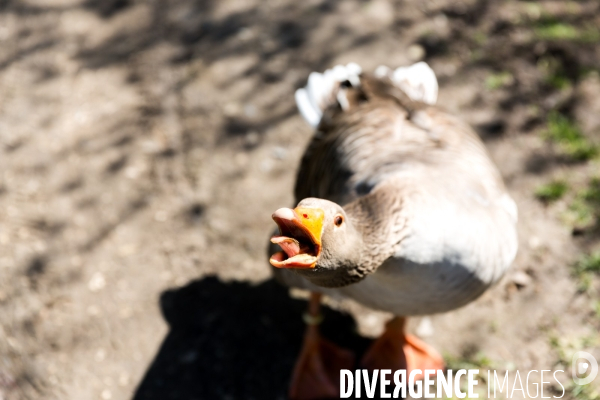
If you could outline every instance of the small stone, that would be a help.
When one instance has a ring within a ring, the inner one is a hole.
[[[118,252],[121,257],[126,257],[137,253],[137,246],[133,244],[128,244],[121,246],[118,248]]]
[[[362,322],[367,329],[378,329],[381,324],[380,318],[376,317],[378,316],[373,314],[368,314],[363,317],[361,322]]]
[[[258,112],[257,107],[251,104],[246,104],[244,107],[244,113],[247,117],[252,118],[256,116]]]
[[[110,390],[108,389],[106,389],[101,392],[101,398],[105,400],[110,400],[112,398],[112,394]]]
[[[393,5],[389,2],[385,0],[376,0],[369,3],[367,10],[367,15],[379,25],[385,26],[393,23],[394,19],[394,10]]]
[[[511,280],[518,288],[522,288],[527,286],[531,284],[532,278],[527,274],[521,271],[517,271],[512,275]]]
[[[536,236],[533,236],[529,238],[528,244],[531,249],[537,249],[541,247],[542,243],[540,238]]]
[[[99,291],[105,287],[106,285],[106,281],[102,273],[96,271],[88,283],[88,287],[90,291],[95,292]]]
[[[142,171],[142,169],[136,166],[130,166],[125,169],[125,176],[129,179],[135,180],[136,179],[139,177]]]
[[[280,146],[276,146],[273,150],[272,153],[272,157],[278,160],[283,160],[286,158],[287,154],[287,150],[284,148]]]
[[[419,61],[423,59],[425,55],[425,50],[422,45],[416,44],[412,44],[414,45],[409,46],[407,50],[407,55],[411,61],[415,62]]]
[[[420,337],[424,338],[433,336],[434,332],[434,328],[430,317],[423,317],[420,322],[416,330],[416,334]]]
[[[264,159],[259,165],[259,168],[261,172],[266,173],[270,172],[273,168],[273,161],[268,159]]]
[[[38,252],[43,252],[47,250],[47,246],[45,242],[41,241],[38,241],[34,243],[34,249]]]
[[[245,136],[245,145],[249,147],[253,147],[257,145],[259,143],[260,139],[260,135],[255,131],[249,131]]]
[[[443,13],[435,16],[433,19],[434,24],[439,28],[442,29],[446,28],[448,25],[448,17],[444,14]]]
[[[120,386],[126,386],[129,384],[130,380],[129,374],[126,372],[122,372],[119,376],[119,377],[118,381]]]
[[[245,41],[247,41],[251,39],[255,36],[253,30],[249,28],[245,28],[241,29],[237,36],[240,40]]]
[[[96,353],[94,357],[94,358],[97,362],[101,362],[105,359],[106,355],[106,351],[103,349],[98,349]]]
[[[225,116],[229,117],[233,117],[239,114],[241,108],[239,104],[235,103],[227,103],[223,108],[223,112]]]

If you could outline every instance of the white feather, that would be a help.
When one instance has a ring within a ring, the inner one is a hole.
[[[350,108],[350,105],[348,99],[346,95],[346,91],[345,89],[343,90],[339,90],[336,97],[338,102],[343,110],[346,111]]]
[[[318,126],[321,118],[321,115],[313,105],[311,101],[309,100],[307,92],[303,87],[295,92],[295,97],[296,103],[302,117],[306,120],[308,124],[314,127]]]
[[[428,104],[435,104],[437,100],[438,90],[438,85],[436,76],[432,69],[424,62],[420,62],[407,67],[401,67],[396,69],[391,76],[392,81],[408,95],[411,99],[424,102]]]
[[[309,76],[306,88],[308,97],[315,109],[321,109],[322,114],[321,100],[325,94],[325,80],[322,74],[316,72],[312,72]]]
[[[344,109],[348,109],[347,98],[339,92],[341,83],[348,80],[352,86],[356,87],[360,86],[360,75],[363,71],[357,63],[350,63],[345,66],[337,65],[323,73],[313,72],[309,75],[306,87],[297,91],[295,95],[297,106],[304,119],[313,127],[318,126],[324,110],[336,102]],[[438,92],[438,84],[434,71],[424,62],[419,62],[407,67],[400,67],[393,71],[386,66],[379,66],[375,71],[375,76],[381,78],[388,76],[393,83],[406,93],[411,99],[424,102],[432,105],[436,103]]]
[[[339,95],[340,84],[345,81],[349,81],[352,85],[356,87],[360,85],[360,75],[362,71],[361,67],[355,63],[350,63],[345,66],[339,65],[327,70],[323,73],[312,72],[309,76],[306,87],[296,91],[295,96],[297,106],[302,116],[310,125],[314,127],[318,126],[324,110],[336,102],[344,109],[348,109],[348,101],[344,94]]]

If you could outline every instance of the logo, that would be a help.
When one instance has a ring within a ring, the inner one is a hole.
[[[589,353],[583,351],[579,351],[573,355],[572,362],[572,376],[575,384],[580,385],[584,385],[588,384],[594,380],[598,374],[598,370],[599,368],[597,360]]]

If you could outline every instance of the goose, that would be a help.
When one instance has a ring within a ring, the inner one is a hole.
[[[405,331],[406,317],[447,312],[472,302],[500,279],[514,260],[517,250],[517,208],[479,137],[466,123],[436,107],[438,84],[433,71],[424,61],[410,66],[392,69],[382,66],[367,74],[357,64],[339,65],[323,73],[311,72],[306,87],[296,90],[295,97],[300,114],[316,130],[300,162],[295,188],[296,208],[279,208],[271,215],[279,229],[270,241],[270,261],[277,279],[286,285],[310,291],[308,309],[304,317],[307,326],[301,351],[293,371],[289,394],[292,399],[333,398],[339,395],[339,369],[353,367],[353,354],[322,337],[319,332],[321,295],[352,299],[368,307],[393,313],[394,317],[386,324],[384,332],[367,350],[360,363],[366,369],[438,370],[444,367],[443,357],[429,345]]]

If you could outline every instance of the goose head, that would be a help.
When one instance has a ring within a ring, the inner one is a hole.
[[[272,237],[271,242],[280,246],[282,250],[272,255],[269,261],[273,266],[279,268],[291,268],[318,286],[327,287],[339,287],[358,281],[363,277],[360,271],[362,237],[354,223],[341,206],[328,200],[313,198],[308,198],[301,201],[295,209],[283,208],[278,209],[272,216],[279,228],[279,234]]]

